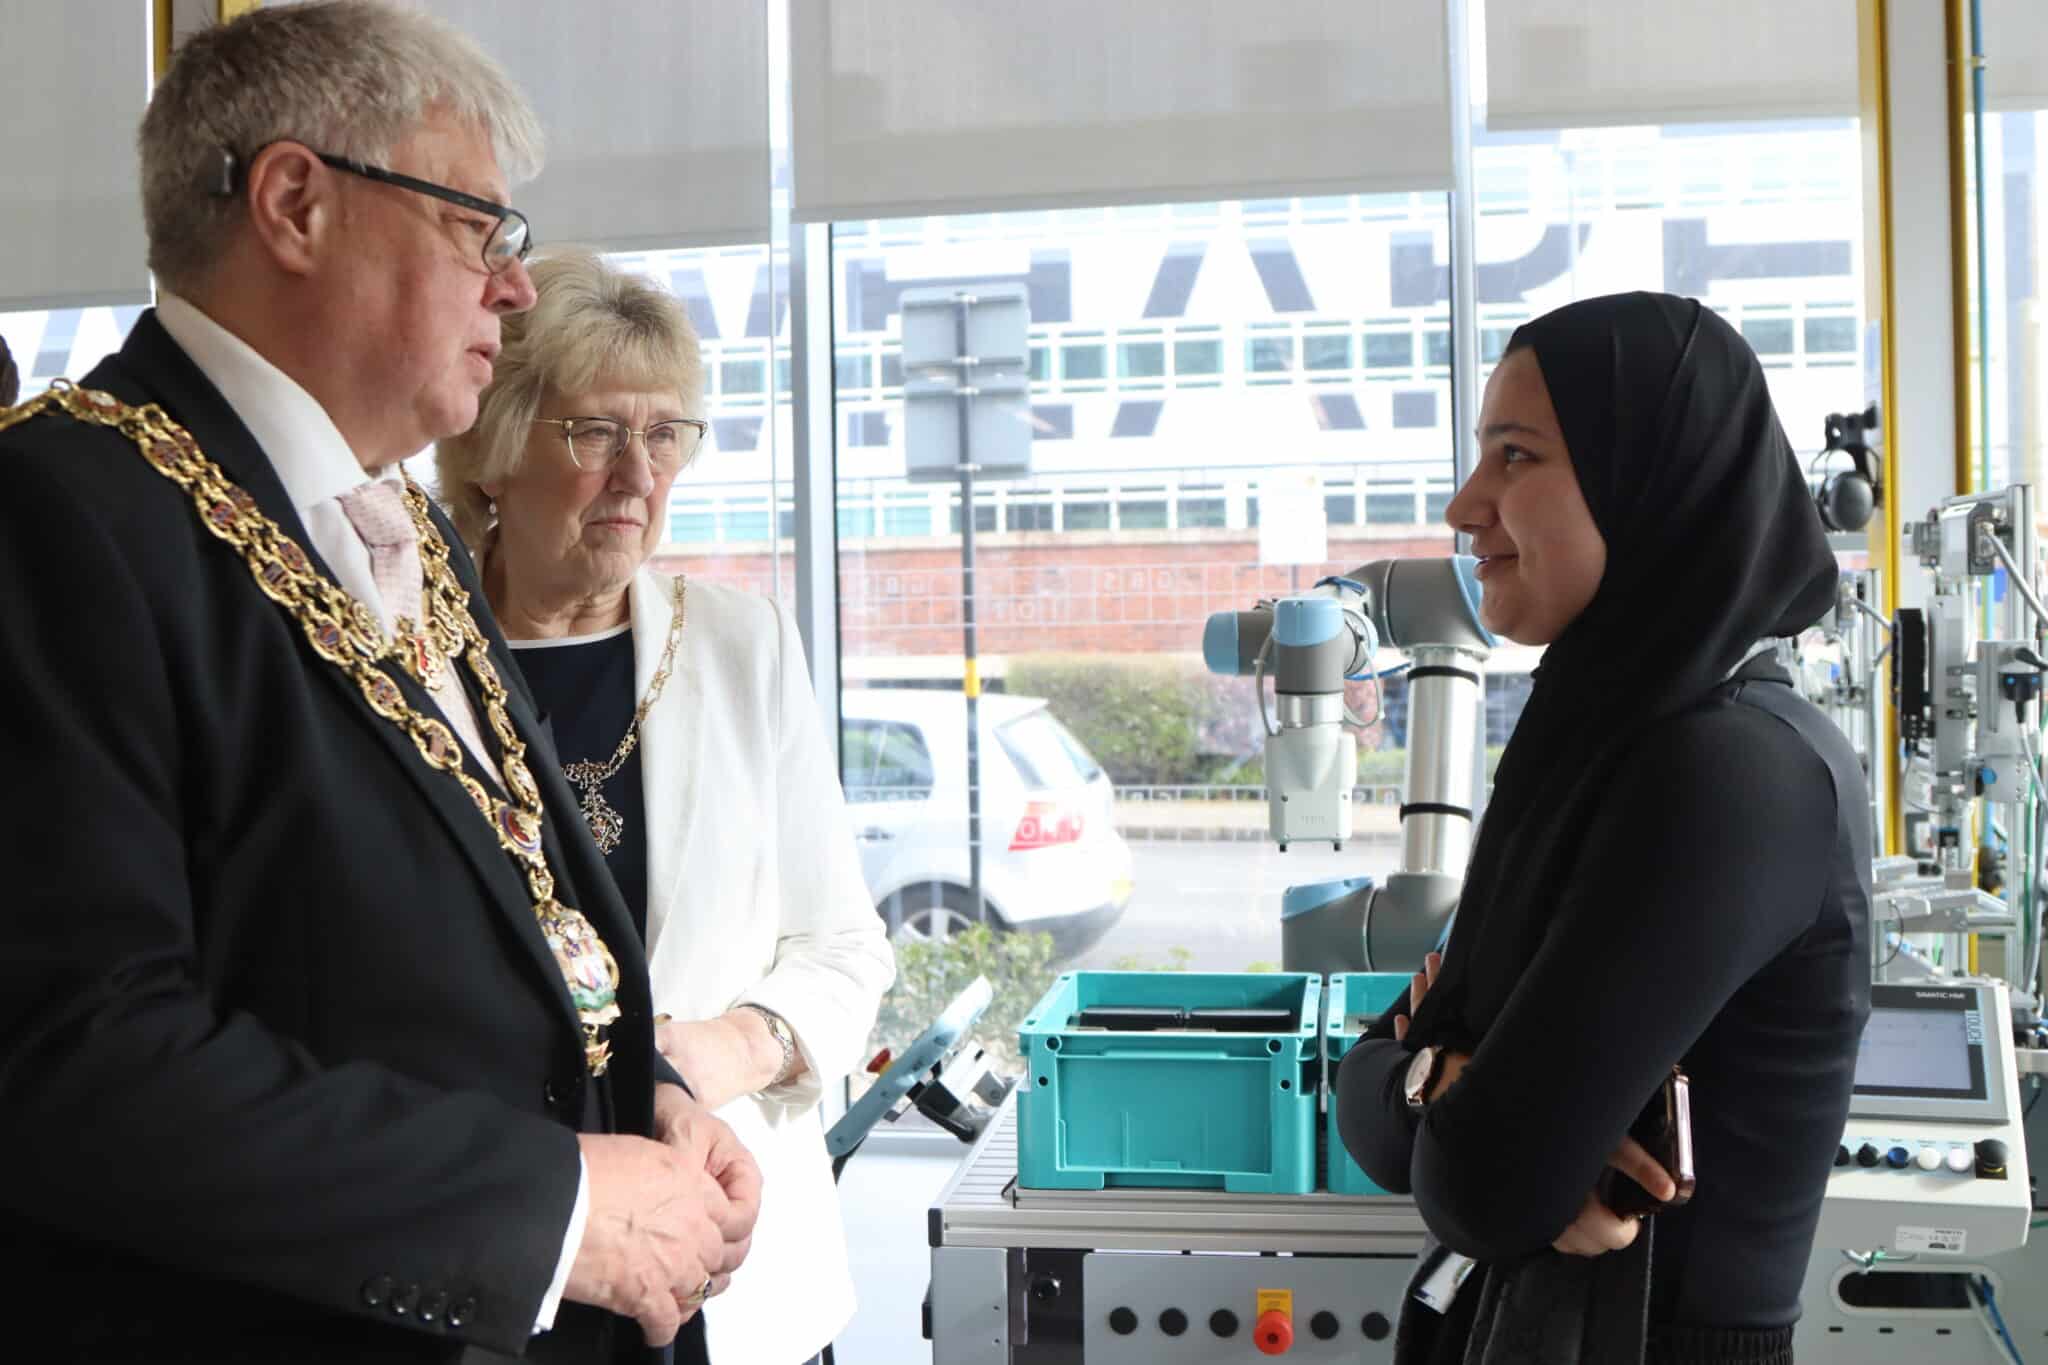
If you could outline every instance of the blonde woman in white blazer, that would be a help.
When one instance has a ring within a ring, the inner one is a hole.
[[[502,320],[502,346],[473,431],[437,449],[442,496],[477,559],[486,595],[554,732],[558,753],[597,841],[647,938],[660,1045],[699,1098],[731,1126],[762,1167],[764,1192],[750,1256],[676,1345],[678,1365],[797,1365],[818,1355],[852,1316],[854,1292],[818,1110],[820,1098],[859,1062],[895,966],[867,889],[797,635],[787,614],[768,598],[670,577],[645,566],[661,538],[669,488],[701,440],[702,371],[695,334],[671,295],[582,251],[559,251],[532,264],[537,306]]]

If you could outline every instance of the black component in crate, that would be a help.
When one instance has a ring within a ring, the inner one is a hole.
[[[1082,1009],[1075,1018],[1075,1027],[1098,1028],[1116,1031],[1153,1031],[1165,1029],[1178,1029],[1184,1026],[1188,1011],[1175,1007],[1098,1005]]]
[[[1294,1011],[1284,1008],[1242,1008],[1210,1007],[1188,1010],[1188,1027],[1223,1032],[1261,1033],[1294,1031],[1297,1022]]]
[[[1098,1005],[1084,1008],[1074,1016],[1074,1026],[1119,1031],[1185,1030],[1242,1033],[1293,1032],[1297,1025],[1295,1012],[1286,1008],[1203,1007],[1188,1010],[1169,1006],[1132,1006]]]

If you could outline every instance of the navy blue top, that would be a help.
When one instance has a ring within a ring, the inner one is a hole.
[[[631,722],[637,699],[633,691],[635,659],[631,631],[625,630],[607,638],[565,644],[512,641],[516,659],[554,736],[556,750],[565,766],[585,760],[601,765],[609,761]],[[603,856],[644,943],[647,923],[647,863],[646,820],[640,752],[638,745],[621,766],[600,788],[604,801],[623,818],[624,827],[617,845]],[[584,789],[571,783],[580,799]]]

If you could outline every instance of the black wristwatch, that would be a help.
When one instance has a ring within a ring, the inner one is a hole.
[[[1439,1046],[1426,1046],[1416,1051],[1408,1066],[1404,1082],[1404,1092],[1408,1108],[1415,1113],[1421,1113],[1442,1070],[1444,1052]]]

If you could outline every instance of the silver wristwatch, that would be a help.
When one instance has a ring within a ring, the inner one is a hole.
[[[772,1037],[781,1048],[781,1064],[769,1085],[781,1084],[793,1071],[796,1058],[796,1047],[793,1032],[783,1017],[761,1005],[750,1003],[742,1003],[739,1008],[751,1010],[760,1016]]]

